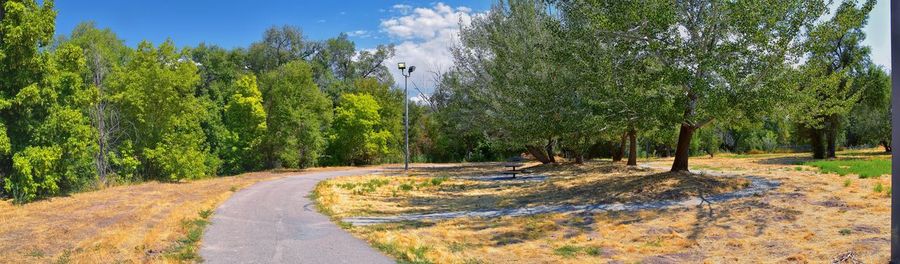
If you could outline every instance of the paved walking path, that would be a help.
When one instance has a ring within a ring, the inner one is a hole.
[[[369,217],[355,217],[343,218],[342,221],[358,225],[368,225],[384,223],[406,221],[439,220],[467,217],[487,217],[520,216],[550,213],[572,213],[614,211],[630,211],[650,209],[681,208],[700,205],[705,202],[714,203],[761,194],[780,186],[780,182],[757,176],[740,176],[719,172],[694,170],[693,172],[723,177],[744,177],[750,180],[750,185],[746,188],[732,192],[706,196],[705,201],[699,197],[680,200],[665,200],[635,203],[616,203],[581,205],[555,205],[489,210],[448,212],[424,214],[412,214],[393,216]],[[665,168],[642,166],[646,168],[660,170]]]
[[[395,261],[372,248],[365,242],[352,236],[335,225],[325,216],[316,211],[314,203],[307,197],[319,181],[334,177],[366,174],[377,172],[373,169],[355,169],[351,170],[305,173],[276,180],[259,183],[236,193],[218,208],[212,218],[212,223],[207,229],[202,241],[201,256],[206,263],[314,263],[318,264],[339,263],[395,263]]]

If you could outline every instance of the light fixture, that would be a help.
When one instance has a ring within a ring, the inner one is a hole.
[[[398,67],[401,71],[405,69],[406,69],[406,65],[405,62],[400,62],[399,64],[398,62]]]
[[[410,74],[415,71],[416,67],[414,66],[410,66],[408,72],[408,74]]]

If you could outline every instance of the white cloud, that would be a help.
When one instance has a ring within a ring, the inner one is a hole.
[[[463,7],[455,8],[440,2],[428,7],[422,7],[414,8],[403,5],[395,5],[394,9],[400,9],[405,8],[409,11],[408,15],[389,18],[381,22],[381,31],[385,33],[391,38],[400,42],[396,46],[396,55],[385,63],[391,69],[398,84],[402,87],[404,78],[396,68],[396,63],[403,62],[418,67],[410,79],[410,97],[416,97],[417,93],[413,87],[418,87],[427,94],[433,91],[433,73],[445,71],[454,63],[449,48],[458,42],[460,23],[467,26],[475,15],[471,8]]]
[[[396,4],[392,6],[392,9],[399,12],[404,15],[408,14],[410,10],[412,10],[413,7],[409,5],[401,4]]]
[[[354,37],[365,38],[370,37],[370,33],[368,31],[364,30],[358,30],[354,31],[346,32],[346,34],[350,37]]]

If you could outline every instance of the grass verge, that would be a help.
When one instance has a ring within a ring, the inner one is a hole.
[[[181,223],[181,231],[184,232],[184,236],[180,239],[169,249],[164,254],[167,259],[182,262],[198,263],[203,261],[198,252],[200,241],[206,228],[210,223],[209,219],[213,212],[212,208],[205,210],[201,210],[198,214],[199,217],[192,219],[184,219]]]
[[[883,159],[848,159],[846,160],[822,160],[806,162],[805,165],[819,168],[821,172],[834,173],[843,176],[850,174],[858,175],[861,178],[865,178],[878,177],[890,173],[891,169],[891,161]]]

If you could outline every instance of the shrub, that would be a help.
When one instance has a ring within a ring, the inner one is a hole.
[[[440,185],[448,179],[447,177],[443,176],[439,177],[430,179],[431,185],[435,186],[439,186]]]
[[[4,179],[4,189],[13,196],[14,200],[19,203],[28,202],[40,197],[57,194],[60,190],[59,185],[62,180],[62,176],[54,172],[54,167],[61,157],[61,153],[58,148],[36,147],[29,147],[17,153],[13,157],[13,172],[11,176]]]

